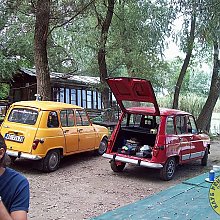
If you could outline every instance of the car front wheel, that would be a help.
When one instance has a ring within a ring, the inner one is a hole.
[[[167,181],[172,179],[174,175],[176,167],[176,161],[174,157],[170,157],[172,158],[168,158],[168,159],[161,170],[160,171],[160,178],[163,180]]]
[[[58,169],[60,164],[60,151],[58,150],[52,150],[48,152],[46,156],[43,160],[43,171],[46,172],[52,172]]]
[[[112,160],[110,163],[111,165],[111,169],[115,172],[122,172],[125,167],[126,163],[117,164],[116,162]]]

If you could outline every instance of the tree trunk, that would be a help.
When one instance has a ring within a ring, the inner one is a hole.
[[[133,63],[131,58],[131,54],[132,50],[129,44],[129,40],[128,39],[129,37],[127,33],[127,30],[125,18],[125,6],[126,0],[119,0],[119,9],[120,24],[121,22],[120,29],[120,35],[122,44],[122,48],[124,53],[124,58],[125,56],[124,62],[127,70],[128,76],[133,77],[135,76],[135,74],[133,70]],[[129,27],[128,28],[129,30]]]
[[[220,78],[218,72],[219,74],[220,69],[219,50],[219,44],[216,40],[214,43],[214,47],[213,66],[213,71],[211,83],[210,90],[208,97],[204,106],[197,120],[197,122],[198,128],[207,131],[209,131],[210,127],[211,118],[213,110],[217,101],[219,97],[220,91]]]
[[[51,100],[51,92],[50,77],[48,64],[47,49],[47,42],[49,25],[50,7],[50,0],[38,0],[37,3],[36,8],[36,12],[35,33],[34,37],[35,61],[36,75],[37,81],[37,94],[39,94],[42,98],[42,100]]]
[[[184,77],[186,73],[187,69],[189,65],[190,60],[192,53],[195,36],[195,28],[196,18],[195,13],[194,13],[191,18],[191,24],[190,35],[188,41],[187,51],[186,56],[179,75],[175,88],[173,104],[173,108],[176,109],[178,109],[178,105],[179,97],[180,92]]]
[[[105,59],[106,53],[106,45],[108,34],[109,28],[112,20],[114,8],[115,0],[108,0],[108,4],[107,11],[105,19],[102,23],[101,29],[101,33],[99,45],[98,58],[99,69],[100,75],[100,79],[101,83],[103,86],[102,95],[102,99],[104,106],[104,108],[109,108],[110,106],[109,93],[109,89],[106,82],[106,79],[108,76],[106,61],[106,57]]]

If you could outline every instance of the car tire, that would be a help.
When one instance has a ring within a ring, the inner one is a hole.
[[[96,151],[97,156],[98,155],[102,155],[106,152],[107,148],[108,141],[106,137],[105,138],[104,137],[100,143],[99,147]]]
[[[46,156],[43,160],[43,171],[46,172],[52,172],[58,169],[60,164],[60,151],[58,150],[52,150],[48,152]]]
[[[176,167],[176,161],[174,157],[170,157],[172,158],[168,158],[168,159],[161,170],[160,171],[160,178],[163,180],[168,181],[172,179],[174,175]]]
[[[112,160],[110,163],[111,165],[111,169],[115,172],[122,172],[125,167],[126,163],[121,163],[120,165],[116,164],[116,162]]]
[[[208,156],[208,148],[207,148],[203,157],[201,160],[201,165],[203,166],[207,166]]]

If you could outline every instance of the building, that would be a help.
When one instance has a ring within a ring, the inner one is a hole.
[[[50,76],[51,80],[51,92],[53,100],[54,101],[69,103],[77,105],[87,109],[94,109],[101,110],[103,107],[101,99],[101,94],[98,88],[100,81],[99,77],[82,76],[69,74],[51,72]],[[34,69],[26,69],[22,68],[15,73],[11,82],[10,97],[10,101],[12,102],[24,100],[35,100],[35,95],[37,91],[36,73]]]

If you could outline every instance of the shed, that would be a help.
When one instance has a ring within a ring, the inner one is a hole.
[[[51,93],[53,101],[58,101],[78,105],[88,109],[94,109],[101,110],[103,107],[101,99],[101,94],[98,88],[100,81],[99,77],[95,77],[69,74],[52,72],[50,73],[51,83]],[[36,96],[34,96],[37,92],[37,88],[36,73],[35,69],[29,69],[21,68],[14,74],[11,82],[10,97],[10,101],[12,102],[24,100],[34,100]]]

